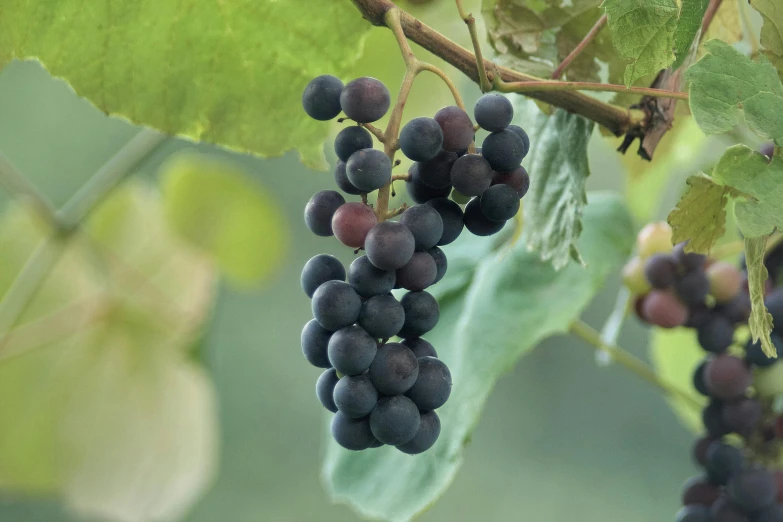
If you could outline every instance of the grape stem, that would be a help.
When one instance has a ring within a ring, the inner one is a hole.
[[[606,13],[598,19],[598,20],[582,40],[560,64],[555,70],[552,75],[552,80],[558,80],[572,63],[593,40],[603,28],[608,20]]]
[[[639,87],[626,87],[622,85],[585,82],[570,82],[551,80],[512,82],[506,82],[500,79],[500,76],[495,76],[495,90],[507,93],[523,93],[553,91],[588,91],[611,92],[624,92],[662,98],[671,98],[688,101],[689,97],[688,93],[653,88]]]
[[[571,323],[569,330],[571,334],[593,346],[593,348],[608,355],[610,359],[670,396],[675,396],[681,399],[696,410],[700,411],[704,405],[692,394],[667,381],[657,374],[646,363],[629,352],[616,345],[607,344],[601,338],[601,334],[586,323],[578,319]]]
[[[392,176],[392,181],[408,181],[412,178],[411,177],[410,173],[404,173],[400,174],[396,174]]]
[[[492,90],[493,84],[488,78],[480,45],[480,43],[476,28],[475,19],[471,13],[466,13],[462,5],[461,0],[455,0],[459,15],[466,24],[468,28],[476,58],[477,70],[479,81],[479,86],[482,92],[488,92]]]
[[[373,134],[377,140],[381,143],[385,143],[385,138],[384,134],[382,130],[369,123],[360,123],[359,126],[363,127]]]

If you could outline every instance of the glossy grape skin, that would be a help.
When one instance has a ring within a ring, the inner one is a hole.
[[[404,325],[399,334],[400,337],[407,338],[419,337],[423,335],[434,328],[437,324],[440,314],[439,306],[437,301],[432,295],[425,291],[419,292],[409,292],[404,295],[400,301],[405,311],[406,316]]]
[[[448,265],[447,258],[445,254],[441,249],[437,247],[433,247],[426,252],[432,257],[435,262],[436,268],[436,275],[435,279],[432,284],[438,283],[445,275],[447,271]]]
[[[434,283],[438,274],[438,269],[434,259],[428,252],[415,252],[408,263],[396,271],[397,286],[412,291],[422,291]]]
[[[437,244],[440,246],[446,245],[451,243],[458,238],[464,227],[463,218],[464,214],[460,206],[453,201],[447,198],[437,198],[431,200],[426,203],[437,211],[441,218],[443,229],[440,239]]]
[[[373,265],[384,270],[396,270],[409,262],[415,250],[415,239],[410,230],[402,223],[390,221],[385,221],[375,226],[367,235],[365,243],[366,254]]]
[[[458,107],[454,106],[448,106],[441,109],[435,114],[434,118],[441,128],[443,133],[443,143],[442,148],[447,151],[457,153],[467,148],[473,141],[474,133],[473,124],[470,118],[466,112]]]
[[[364,192],[370,192],[378,189],[391,182],[391,176],[392,166],[391,161],[384,152],[376,149],[367,148],[358,151],[352,154],[346,163],[346,171],[348,179],[352,185]]]
[[[414,161],[419,161],[419,162],[432,160],[441,151],[441,147],[443,143],[443,133],[437,121],[431,118],[423,117],[419,117],[410,121],[402,128],[399,138],[399,142],[401,150],[405,156]]]
[[[301,345],[302,351],[307,361],[315,367],[324,368],[329,368],[331,365],[328,358],[327,348],[329,340],[332,336],[332,332],[324,328],[313,318],[304,327],[301,334]]]
[[[342,162],[347,162],[351,155],[360,150],[374,147],[372,136],[365,128],[358,126],[350,126],[341,130],[334,139],[334,149],[337,156]]]
[[[491,186],[493,172],[489,163],[483,156],[476,154],[466,154],[456,160],[451,171],[451,181],[454,189],[467,196],[479,196]]]
[[[372,123],[383,117],[389,109],[391,100],[389,90],[381,81],[370,77],[360,77],[350,82],[344,87],[340,96],[340,104],[347,117],[359,123]]]
[[[527,171],[524,167],[520,166],[508,172],[494,172],[492,180],[492,185],[501,184],[505,184],[511,186],[517,191],[519,198],[524,197],[528,192],[530,185],[530,177]]]
[[[302,104],[305,111],[311,118],[322,121],[330,120],[336,117],[341,112],[340,97],[344,86],[341,80],[331,75],[321,75],[310,81],[303,92],[302,97]]]
[[[329,280],[334,280],[345,281],[346,273],[342,264],[336,257],[326,254],[319,254],[310,259],[303,268],[300,280],[301,285],[307,296],[311,297],[317,288],[323,283]]]
[[[314,194],[305,207],[304,214],[304,219],[307,226],[313,233],[319,236],[326,237],[333,235],[332,220],[334,215],[341,206],[346,203],[343,196],[337,192],[332,190],[324,190]]]
[[[504,222],[514,217],[519,210],[520,206],[520,199],[517,192],[514,188],[504,184],[500,184],[489,187],[480,197],[480,206],[482,214],[489,220]]]
[[[446,364],[437,358],[429,357],[423,357],[418,360],[419,373],[416,381],[406,394],[416,405],[420,411],[430,411],[438,408],[445,404],[450,395],[452,386],[452,380],[450,372]]]
[[[500,231],[504,227],[505,223],[490,220],[485,217],[481,211],[479,198],[474,198],[466,205],[463,219],[466,228],[473,234],[479,236],[487,236],[492,235]]]
[[[421,182],[428,187],[435,189],[443,189],[451,187],[451,168],[458,157],[456,153],[442,150],[434,157],[428,161],[417,162],[411,167],[416,170]]]
[[[507,129],[489,134],[484,140],[482,144],[482,156],[488,161],[493,171],[503,172],[512,171],[519,167],[521,162],[525,155],[526,151],[525,146],[521,138],[513,131]]]
[[[366,255],[359,257],[353,261],[349,267],[348,274],[348,282],[361,297],[368,298],[375,296],[388,294],[395,287],[396,279],[396,274],[394,270],[383,270],[374,266]]]
[[[353,419],[338,411],[334,416],[331,423],[331,429],[332,435],[336,442],[348,450],[358,451],[370,448],[376,441],[370,427],[369,417],[365,417],[360,419]]]
[[[443,234],[444,224],[439,212],[431,206],[426,204],[419,204],[406,209],[400,217],[399,222],[408,227],[414,237],[416,251],[424,251],[437,245]]]
[[[333,413],[338,411],[337,407],[334,402],[333,393],[335,387],[339,379],[334,368],[329,368],[322,373],[319,377],[316,384],[316,395],[318,399],[325,408]]]
[[[392,294],[380,295],[369,298],[362,306],[358,321],[359,325],[367,331],[372,337],[382,339],[387,339],[397,334],[403,326],[405,318],[404,310],[399,302]]]
[[[370,425],[372,433],[378,440],[386,444],[398,446],[409,442],[414,438],[419,429],[421,420],[419,411],[411,400],[401,395],[381,398],[370,416]]]
[[[362,194],[362,191],[353,185],[347,177],[346,166],[344,162],[338,161],[334,171],[334,180],[339,189],[350,195],[358,195]]]
[[[417,358],[410,348],[402,344],[396,343],[387,343],[379,348],[376,356],[369,369],[369,376],[377,390],[384,395],[399,395],[409,391],[416,381],[419,375],[419,366]]]
[[[320,325],[327,330],[336,331],[355,322],[358,318],[362,303],[358,294],[345,282],[332,280],[324,283],[315,291],[311,302],[313,315]]]
[[[329,340],[328,349],[329,361],[336,370],[344,375],[357,375],[367,370],[375,357],[377,350],[377,341],[358,325],[350,325],[335,332]]]
[[[480,127],[490,132],[494,132],[503,130],[511,123],[514,113],[512,104],[506,97],[498,93],[489,93],[484,95],[475,103],[474,114],[474,118]]]
[[[376,226],[378,220],[372,208],[360,202],[350,202],[343,205],[335,212],[331,223],[332,229],[336,238],[345,245],[354,248],[359,248],[364,246],[365,240],[371,229]]]
[[[397,447],[401,452],[413,455],[422,453],[432,447],[438,439],[441,429],[441,425],[440,420],[436,412],[432,411],[420,415],[420,425],[415,436],[408,442]]]
[[[338,410],[350,418],[362,418],[368,416],[376,404],[379,397],[378,392],[373,385],[368,375],[363,374],[354,376],[346,376],[340,379],[336,384],[333,391],[333,396],[334,402]]]

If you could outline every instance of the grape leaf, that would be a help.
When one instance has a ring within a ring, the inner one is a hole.
[[[726,43],[713,39],[705,44],[707,53],[687,70],[686,78],[690,83],[690,107],[694,117],[705,134],[714,134],[729,131],[740,123],[740,116],[744,112],[744,120],[751,129],[764,138],[778,141],[783,140],[783,87],[774,66],[762,55],[754,62]]]
[[[255,0],[182,3],[174,0],[142,0],[131,2],[84,2],[80,0],[4,0],[0,20],[0,68],[12,59],[39,59],[54,76],[66,79],[79,95],[87,98],[108,114],[116,114],[163,131],[265,156],[277,156],[295,147],[305,163],[315,166],[323,164],[322,143],[328,132],[328,124],[310,120],[301,109],[300,96],[308,80],[320,74],[344,75],[357,58],[364,35],[371,27],[348,1],[326,2],[315,0]]]
[[[750,0],[750,4],[761,14],[764,22],[761,30],[760,43],[764,48],[763,52],[775,66],[777,68],[779,75],[783,75],[783,6],[778,0]]]
[[[630,87],[640,77],[655,73],[670,66],[676,60],[673,52],[680,8],[676,0],[605,0],[602,6],[606,12],[615,48],[626,58],[633,60],[625,69],[624,80],[625,85]]]
[[[630,252],[634,237],[631,218],[620,198],[613,194],[591,193],[584,215],[585,230],[578,242],[588,268],[572,264],[559,271],[525,248],[524,240],[501,249],[479,261],[469,289],[460,297],[453,296],[443,301],[441,320],[435,330],[427,336],[451,369],[454,385],[449,402],[439,410],[442,426],[440,440],[427,452],[413,458],[389,447],[360,453],[345,451],[330,440],[324,466],[324,477],[333,500],[350,504],[364,516],[396,521],[408,520],[428,507],[448,486],[461,464],[463,447],[470,439],[472,430],[497,379],[523,355],[546,337],[566,331],[571,321],[579,315],[602,285],[605,278],[617,270]],[[444,248],[448,256],[455,245]]]
[[[725,234],[726,206],[729,195],[736,192],[730,187],[718,184],[704,174],[688,177],[687,183],[688,187],[677,205],[670,213],[667,219],[673,230],[672,242],[676,244],[687,240],[686,250],[690,252],[708,253],[715,244]]]
[[[709,0],[682,0],[682,5],[678,23],[674,38],[674,51],[676,59],[672,65],[672,69],[676,69],[682,66],[689,53],[691,47],[701,28],[703,18],[709,4]]]
[[[189,247],[167,228],[158,195],[141,183],[118,190],[98,207],[83,230],[92,237],[75,237],[64,246],[62,256],[34,298],[29,309],[0,350],[0,466],[0,486],[7,491],[34,495],[55,494],[82,517],[121,521],[161,521],[181,518],[212,480],[217,456],[217,417],[213,386],[201,368],[189,361],[188,350],[197,339],[214,297],[215,271],[211,262]],[[47,232],[19,207],[12,207],[0,221],[0,263],[4,268],[0,284],[0,294],[5,293],[27,256]]]
[[[705,356],[703,349],[699,345],[695,330],[686,328],[677,328],[673,329],[653,328],[649,347],[651,363],[662,380],[683,391],[691,393],[696,403],[706,404],[706,399],[695,391],[693,384],[693,373]],[[678,394],[667,394],[666,399],[683,424],[695,433],[703,432],[703,425],[701,417],[701,409]]]
[[[286,246],[284,240],[287,235],[287,224],[277,203],[239,167],[222,160],[211,159],[207,156],[190,154],[172,158],[161,170],[161,186],[166,216],[176,231],[200,248],[214,256],[222,271],[235,283],[245,285],[257,283],[271,273],[282,261]]]
[[[745,254],[748,276],[748,284],[752,308],[751,315],[748,322],[753,341],[761,340],[762,350],[770,357],[777,357],[776,349],[770,337],[773,327],[772,316],[768,311],[764,302],[765,286],[768,276],[768,272],[764,262],[766,243],[766,237],[750,238],[746,237],[744,241],[745,245]]]
[[[542,260],[552,262],[556,269],[564,267],[572,257],[578,259],[575,243],[582,231],[581,216],[586,201],[585,185],[589,172],[587,156],[587,145],[592,134],[593,123],[577,115],[559,109],[553,116],[548,116],[539,111],[533,102],[519,102],[520,98],[515,96],[517,114],[516,118],[526,129],[531,139],[531,149],[524,163],[530,173],[531,181],[529,192],[523,200],[526,236],[529,247],[538,251]]]

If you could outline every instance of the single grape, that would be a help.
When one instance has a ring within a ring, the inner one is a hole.
[[[332,220],[334,215],[339,208],[346,203],[343,196],[337,192],[332,190],[324,190],[314,194],[307,204],[304,211],[304,219],[307,226],[314,234],[325,237],[333,235]]]
[[[699,465],[706,468],[707,456],[707,450],[712,443],[717,440],[709,436],[704,436],[696,440],[694,444],[692,452],[694,461]]]
[[[474,110],[474,118],[480,127],[490,132],[500,131],[506,128],[512,121],[514,112],[511,102],[504,96],[498,93],[489,93],[483,95],[476,103]]]
[[[384,395],[400,395],[409,390],[415,383],[419,374],[419,367],[417,359],[411,349],[400,343],[387,343],[379,348],[376,356],[369,369],[369,376],[377,390]]]
[[[635,256],[624,265],[622,273],[623,282],[632,294],[637,295],[643,295],[648,293],[652,288],[647,279],[644,272],[644,263],[640,257]]]
[[[489,187],[480,197],[480,206],[482,214],[489,220],[503,222],[514,217],[519,210],[520,206],[520,200],[515,189],[507,185],[501,184]]]
[[[745,461],[741,452],[738,448],[719,441],[715,441],[708,447],[706,457],[706,467],[710,478],[712,482],[720,485],[725,485],[731,478],[742,470]]]
[[[643,227],[637,236],[637,251],[639,256],[644,259],[654,254],[661,253],[670,253],[672,250],[672,230],[669,224],[665,222],[660,222],[650,223]]]
[[[437,301],[432,295],[425,291],[418,292],[409,292],[404,295],[400,301],[405,311],[405,322],[402,329],[399,333],[400,337],[407,338],[419,337],[434,328],[438,321],[440,314],[439,306]]]
[[[302,351],[307,361],[315,367],[324,368],[329,368],[331,365],[328,358],[327,350],[328,342],[332,335],[332,332],[324,328],[313,318],[304,327],[301,334],[301,345]]]
[[[335,414],[338,410],[333,398],[333,391],[339,379],[334,368],[329,368],[322,373],[319,377],[316,384],[316,396],[324,407]]]
[[[428,252],[415,252],[408,263],[396,271],[396,277],[397,285],[401,288],[413,291],[422,291],[434,283],[438,273],[438,268],[433,257]]]
[[[456,153],[451,152],[444,150],[440,150],[435,157],[427,161],[416,162],[411,168],[417,170],[421,182],[429,187],[436,189],[444,189],[451,186],[451,168],[458,157]]]
[[[385,115],[390,106],[390,93],[386,86],[379,80],[369,77],[360,77],[350,82],[344,87],[340,96],[340,105],[347,117],[359,123],[371,123],[377,121]]]
[[[770,367],[778,361],[778,357],[770,357],[765,354],[762,348],[761,341],[753,342],[752,338],[748,340],[745,348],[746,354],[746,361],[750,364],[759,367]],[[771,335],[772,342],[776,348],[779,358],[783,353],[783,338],[779,335],[773,332]]]
[[[473,124],[466,112],[458,107],[454,106],[448,106],[441,109],[435,114],[434,118],[441,128],[443,135],[443,143],[442,148],[447,151],[456,153],[465,149],[473,142],[474,136]]]
[[[436,278],[432,284],[436,284],[445,276],[448,266],[447,258],[445,254],[441,249],[437,247],[433,247],[426,252],[433,257],[436,267]]]
[[[422,453],[432,447],[438,439],[441,429],[441,424],[438,415],[433,411],[420,414],[420,426],[415,436],[408,442],[396,447],[402,452],[413,455]]]
[[[372,337],[382,339],[387,339],[397,334],[403,326],[405,318],[405,313],[401,305],[394,296],[390,294],[374,296],[370,298],[363,304],[358,321],[359,325],[367,331]]]
[[[437,121],[431,118],[423,117],[418,117],[408,122],[402,129],[400,133],[399,140],[400,148],[405,156],[414,161],[429,161],[436,157],[441,150],[443,142],[443,133]]]
[[[723,414],[724,402],[714,399],[702,410],[702,421],[708,434],[714,438],[718,438],[731,432],[731,430],[723,421]]]
[[[361,299],[351,286],[345,282],[332,280],[324,283],[313,293],[312,304],[313,315],[320,325],[327,330],[334,331],[354,323],[358,318],[361,307]]]
[[[677,263],[672,256],[664,254],[654,254],[645,261],[644,269],[646,278],[652,287],[661,290],[667,290],[673,286],[677,277]]]
[[[341,112],[340,96],[344,86],[342,81],[334,76],[330,75],[321,75],[310,81],[303,92],[302,97],[302,104],[305,111],[311,118],[322,121],[333,119]]]
[[[655,325],[665,328],[672,328],[683,325],[688,316],[688,308],[683,304],[671,293],[657,290],[652,290],[645,298],[642,304],[642,316],[649,322]]]
[[[719,304],[713,309],[718,313],[724,315],[728,320],[734,324],[742,323],[746,323],[750,317],[751,309],[751,305],[749,295],[741,291],[737,296],[727,303]]]
[[[346,170],[348,178],[352,185],[365,192],[370,192],[380,188],[391,181],[391,177],[392,165],[390,160],[384,152],[376,149],[367,148],[358,151],[352,154],[346,163]]]
[[[702,395],[709,397],[710,393],[706,386],[704,379],[704,370],[706,366],[710,359],[709,358],[702,361],[697,367],[693,374],[692,381],[694,388]]]
[[[370,415],[370,425],[373,435],[380,441],[386,444],[398,446],[406,443],[412,440],[420,428],[420,414],[414,403],[406,397],[401,395],[384,397],[379,400],[376,407]]]
[[[733,342],[735,327],[726,317],[720,314],[712,313],[709,318],[704,324],[697,329],[697,336],[700,346],[705,350],[712,353],[719,354],[725,352]]]
[[[705,272],[697,269],[686,273],[676,279],[674,286],[675,292],[682,302],[688,304],[695,305],[704,303],[710,291],[710,282]]]
[[[524,167],[520,166],[508,172],[493,172],[492,185],[503,184],[510,186],[516,190],[520,199],[525,196],[529,189],[530,185],[530,178],[527,171]]]
[[[741,291],[743,279],[741,273],[737,267],[730,263],[723,261],[715,261],[706,270],[707,276],[709,280],[710,288],[709,292],[715,299],[718,303],[725,303],[730,301]]]
[[[374,266],[365,254],[355,259],[349,267],[348,274],[348,282],[361,297],[368,298],[375,296],[388,294],[395,287],[396,279],[396,272],[393,270],[382,270]]]
[[[412,350],[417,359],[425,356],[437,358],[438,356],[436,351],[432,344],[421,338],[404,339],[401,343]]]
[[[437,245],[442,237],[444,226],[443,221],[438,211],[430,205],[424,204],[419,204],[406,209],[400,217],[400,222],[409,228],[414,238],[416,251],[424,251]]]
[[[748,468],[734,475],[729,481],[727,485],[730,500],[736,505],[747,512],[757,512],[771,506],[775,501],[777,490],[774,476],[766,470],[761,468]]]
[[[752,382],[753,376],[748,367],[743,360],[738,357],[722,354],[712,359],[705,368],[705,383],[710,391],[712,396],[724,399],[735,399],[743,396],[745,392]]]
[[[507,129],[496,132],[490,133],[484,140],[482,144],[482,155],[488,162],[493,170],[500,172],[514,171],[519,166],[526,153],[525,145],[521,138],[513,131]]]
[[[446,364],[437,358],[429,357],[423,357],[418,360],[418,377],[413,385],[405,394],[417,405],[420,411],[430,411],[438,408],[445,404],[450,395],[452,386],[452,380],[450,372]]]
[[[479,196],[491,186],[492,177],[493,173],[490,165],[485,158],[477,154],[466,154],[456,160],[451,171],[451,181],[454,188],[462,194],[469,196]]]
[[[708,508],[702,505],[689,505],[681,508],[677,513],[675,517],[675,522],[714,522],[712,517]]]
[[[762,407],[759,401],[749,398],[744,398],[737,401],[730,402],[724,405],[722,413],[723,419],[723,423],[733,432],[747,437],[757,425],[761,418],[762,414]]]
[[[371,229],[377,225],[377,218],[374,213],[372,208],[360,202],[350,202],[343,205],[335,212],[331,223],[331,227],[336,238],[345,245],[354,248],[359,248],[364,246],[365,240]]]
[[[458,238],[464,227],[463,219],[464,213],[458,204],[444,197],[430,200],[426,203],[437,211],[441,218],[443,229],[440,239],[437,244],[440,246],[446,245],[451,243]]]
[[[341,161],[346,162],[356,152],[363,149],[372,149],[373,145],[372,135],[365,128],[358,126],[349,126],[341,130],[334,139],[334,149],[337,156]]]
[[[370,448],[376,441],[374,436],[370,427],[369,417],[358,419],[353,419],[341,412],[337,412],[332,419],[331,426],[332,435],[336,442],[346,449],[354,451],[359,451]]]
[[[687,242],[683,242],[676,245],[673,250],[672,254],[676,260],[686,272],[687,272],[699,269],[703,269],[706,259],[706,255],[695,253],[686,253],[685,249]]]
[[[775,504],[763,510],[757,514],[753,520],[753,522],[783,522],[783,505],[779,504]]]
[[[362,193],[362,191],[355,187],[350,181],[347,176],[346,167],[345,163],[339,160],[334,171],[334,176],[335,182],[339,189],[348,194],[353,195],[358,195]]]
[[[303,269],[300,280],[303,289],[308,297],[311,297],[317,288],[323,283],[329,280],[334,280],[345,281],[346,273],[342,264],[336,257],[326,254],[319,254],[308,260]]]
[[[479,236],[487,236],[492,235],[500,231],[505,226],[504,222],[493,221],[486,218],[481,211],[479,198],[475,198],[466,205],[463,219],[466,228],[473,234]]]
[[[719,487],[711,483],[706,475],[698,475],[688,479],[683,486],[682,491],[682,501],[683,505],[701,505],[709,507],[720,497],[721,491]]]
[[[527,156],[530,149],[530,140],[528,135],[525,130],[518,126],[513,124],[506,127],[510,130],[514,132],[522,139],[524,146],[525,151],[523,156]]]
[[[368,375],[363,374],[354,376],[346,376],[340,379],[334,387],[333,396],[334,402],[340,412],[349,417],[354,418],[360,418],[368,416],[377,403],[379,396]]]
[[[775,146],[773,142],[767,142],[769,143],[765,143],[759,148],[759,152],[771,160],[773,156],[774,152],[774,146]]]
[[[333,367],[343,375],[357,375],[367,370],[375,357],[377,350],[377,341],[358,325],[351,325],[336,331],[332,336],[328,345],[328,357]]]
[[[386,221],[376,225],[367,235],[365,244],[366,255],[375,267],[385,270],[396,270],[409,262],[415,250],[415,239],[409,228],[402,223],[390,221]]]
[[[436,189],[428,186],[422,182],[420,171],[421,171],[421,164],[415,162],[409,171],[410,179],[406,181],[406,189],[411,199],[417,203],[425,203],[433,199],[447,197],[451,192],[451,185],[445,187]]]

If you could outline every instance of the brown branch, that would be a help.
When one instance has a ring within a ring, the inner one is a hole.
[[[552,75],[552,79],[556,80],[560,78],[564,72],[579,55],[592,41],[595,37],[607,23],[608,19],[607,15],[603,14],[583,39],[561,63],[555,70]]]
[[[585,82],[566,82],[550,80],[542,80],[544,81],[518,82],[503,82],[495,87],[501,92],[512,92],[521,93],[555,91],[575,91],[624,92],[640,94],[647,96],[659,98],[671,98],[683,100],[688,100],[688,93],[666,89],[637,87],[626,87],[622,85]]]

